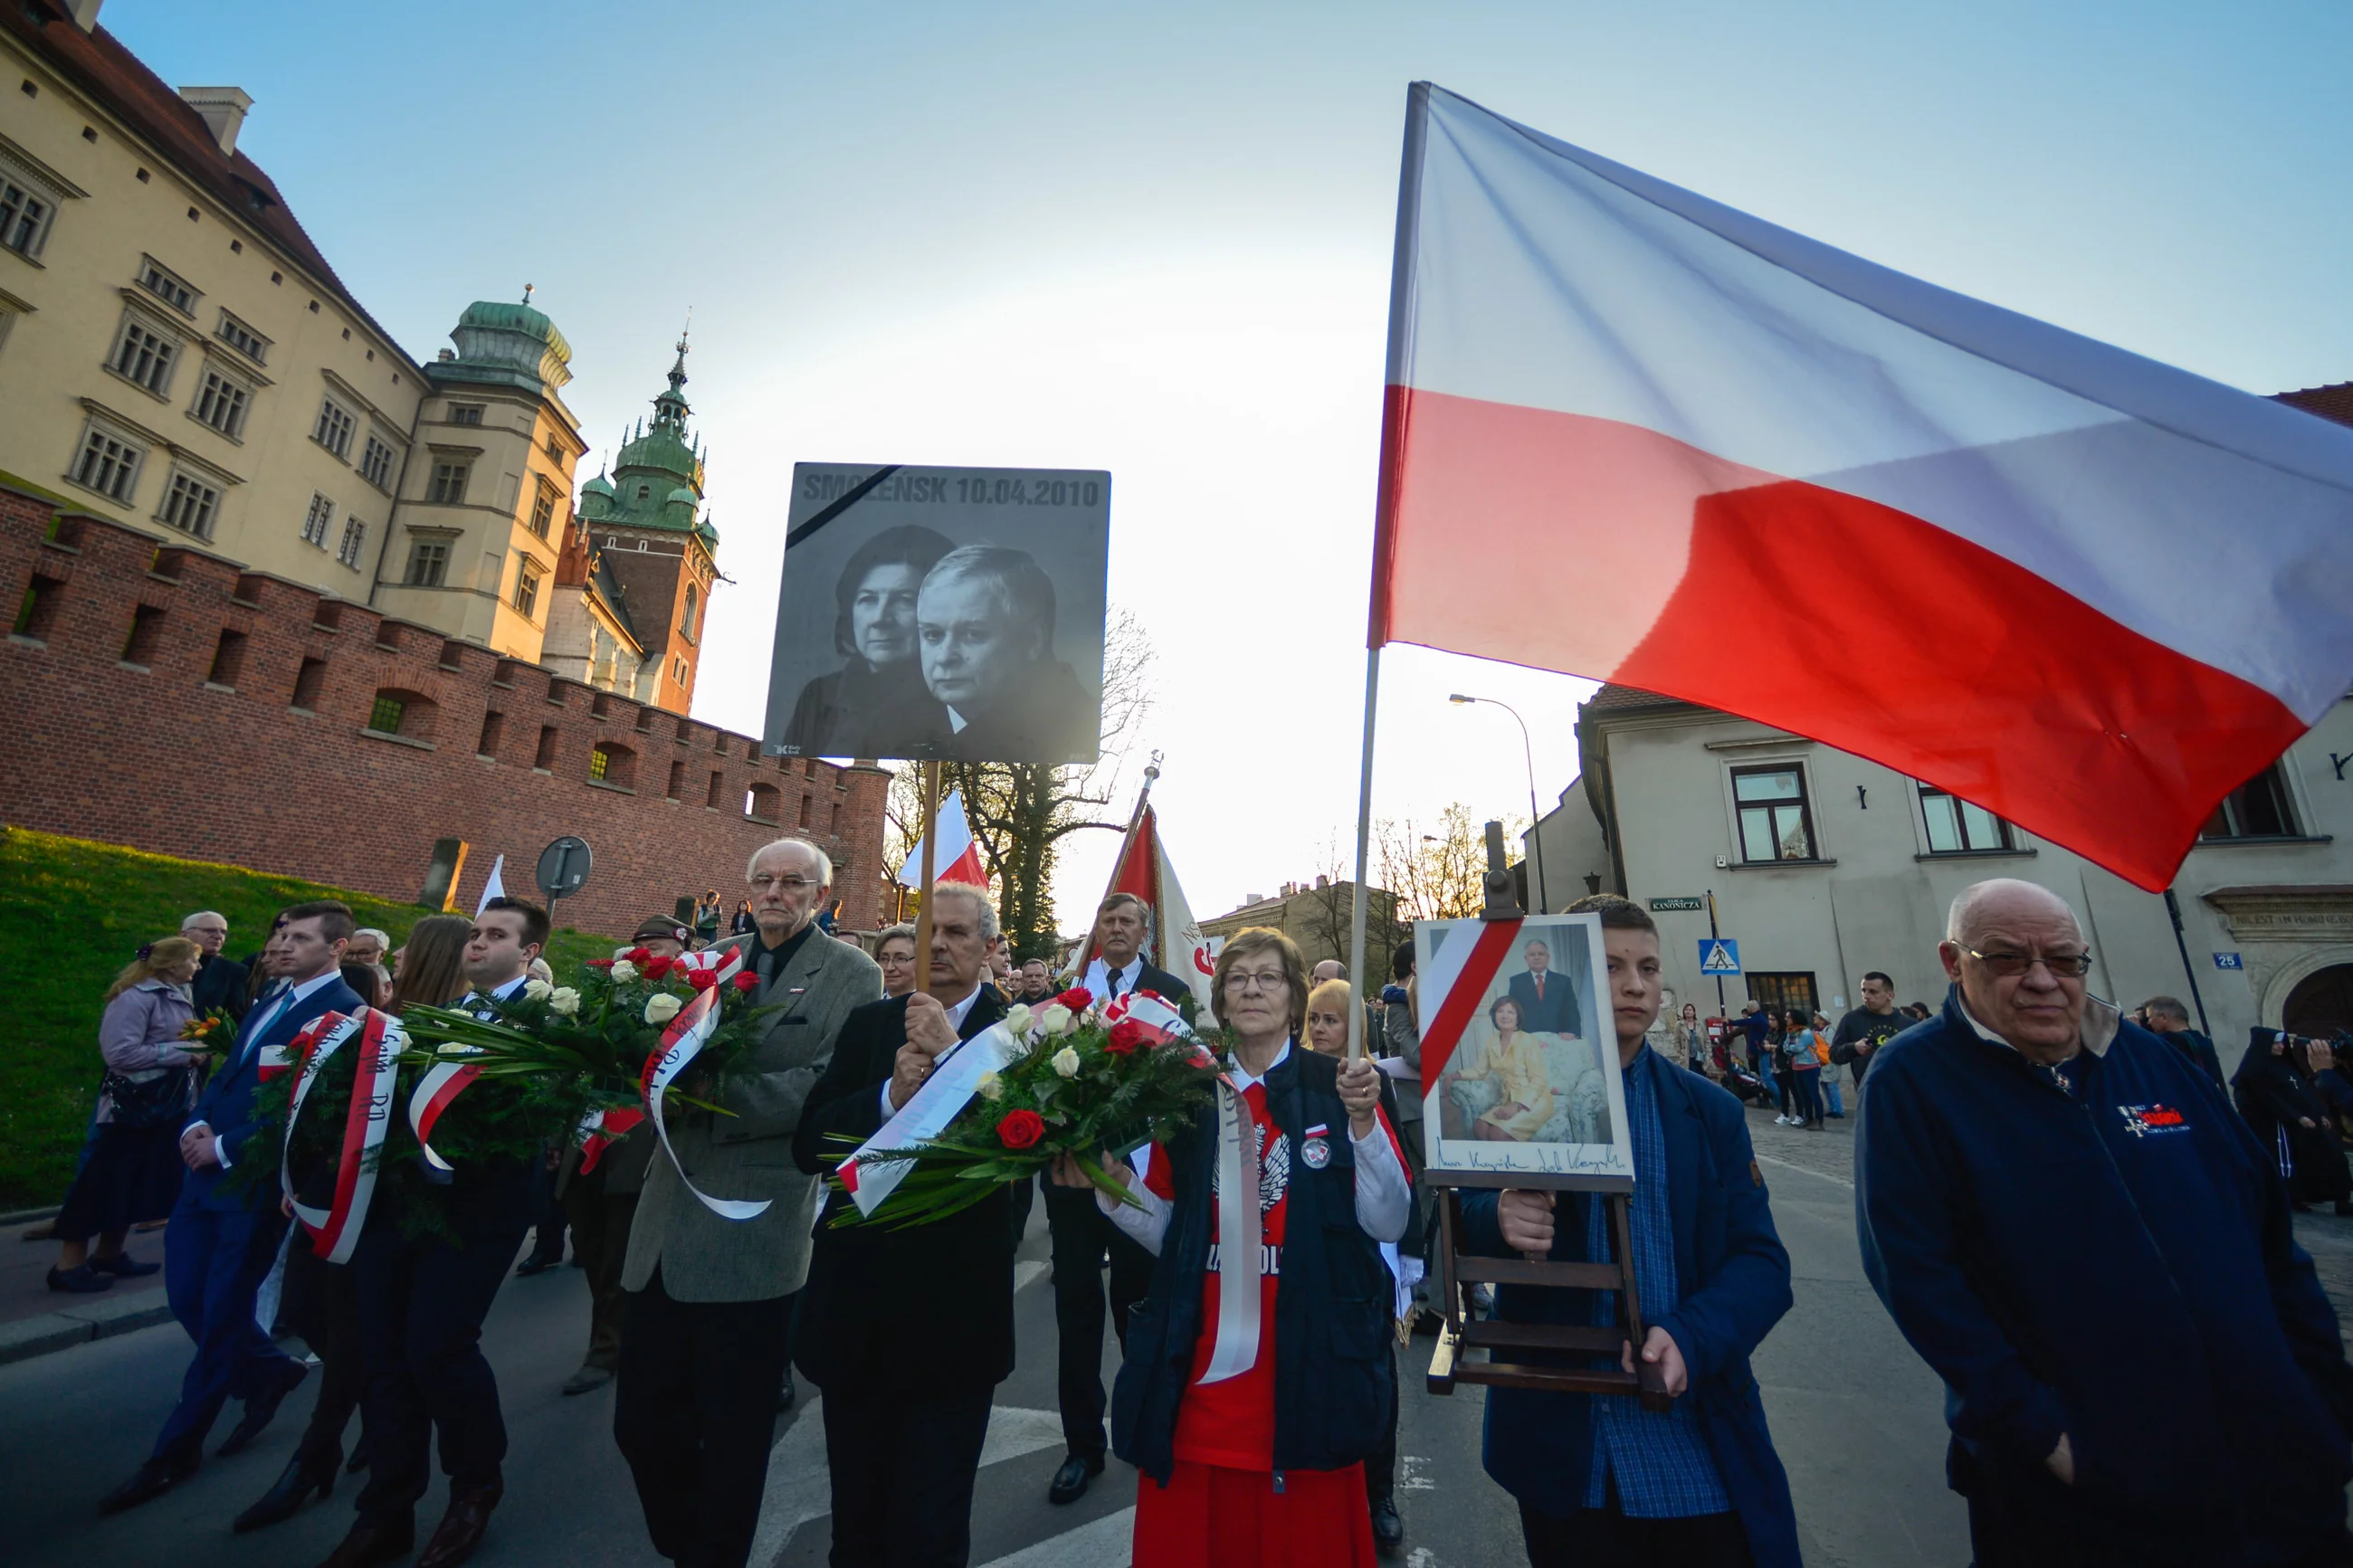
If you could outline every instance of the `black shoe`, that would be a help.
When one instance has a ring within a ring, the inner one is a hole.
[[[562,1386],[561,1393],[567,1396],[581,1394],[604,1386],[613,1381],[614,1373],[608,1369],[583,1365],[573,1373]]]
[[[1055,1473],[1049,1489],[1049,1502],[1055,1504],[1066,1504],[1079,1500],[1086,1492],[1091,1477],[1103,1472],[1105,1461],[1102,1454],[1084,1456],[1071,1455]]]
[[[406,1558],[414,1548],[414,1522],[405,1522],[391,1526],[373,1524],[364,1520],[354,1525],[347,1536],[322,1563],[320,1568],[377,1568]]]
[[[797,1388],[791,1366],[787,1365],[783,1374],[777,1405],[777,1414],[783,1414],[793,1406],[797,1397]]]
[[[341,1456],[329,1458],[322,1466],[299,1452],[267,1493],[233,1520],[232,1530],[241,1533],[278,1523],[293,1516],[313,1489],[322,1500],[332,1494]]]
[[[560,1257],[550,1258],[533,1255],[515,1268],[515,1275],[519,1278],[530,1277],[561,1267],[563,1260]]]
[[[93,1271],[120,1278],[137,1278],[153,1275],[161,1270],[162,1264],[154,1262],[142,1263],[133,1260],[126,1251],[103,1258],[91,1258],[86,1266]]]
[[[1372,1500],[1370,1505],[1370,1521],[1377,1550],[1386,1552],[1394,1552],[1403,1542],[1405,1529],[1391,1496],[1384,1495]]]
[[[256,1439],[269,1424],[286,1395],[301,1384],[309,1373],[306,1364],[289,1358],[277,1386],[245,1399],[242,1418],[216,1452],[216,1456],[226,1457],[239,1452]]]
[[[364,1435],[362,1440],[355,1444],[352,1455],[343,1467],[344,1473],[355,1475],[369,1468],[369,1462]]]
[[[110,1289],[114,1281],[111,1276],[96,1270],[88,1262],[66,1271],[53,1267],[47,1271],[47,1283],[50,1291],[80,1294],[93,1293]]]
[[[109,1515],[128,1510],[162,1494],[194,1474],[198,1465],[195,1457],[177,1458],[156,1456],[146,1459],[133,1477],[107,1495],[99,1504],[100,1513]]]

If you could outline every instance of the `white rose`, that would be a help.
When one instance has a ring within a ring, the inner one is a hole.
[[[575,1016],[580,1008],[582,998],[580,994],[575,988],[565,986],[554,989],[549,997],[550,1011],[559,1016]]]
[[[628,982],[637,979],[639,972],[634,963],[627,960],[618,960],[614,962],[609,973],[612,980],[617,984]]]
[[[644,1018],[647,1025],[659,1026],[669,1022],[681,1011],[682,1005],[679,998],[666,993],[658,993],[649,998],[644,1009]]]
[[[1075,1079],[1080,1070],[1080,1059],[1074,1048],[1066,1046],[1050,1059],[1050,1066],[1058,1075],[1066,1079]]]
[[[989,1071],[981,1075],[975,1084],[976,1092],[986,1100],[996,1101],[1001,1098],[1003,1091],[1002,1080],[997,1072]]]
[[[1018,1037],[1027,1035],[1033,1026],[1034,1016],[1031,1010],[1026,1004],[1017,1003],[1008,1011],[1004,1021],[1010,1031]]]
[[[554,987],[547,983],[534,977],[527,981],[522,994],[526,999],[536,1001],[544,1000],[552,995]]]
[[[1059,1003],[1053,1003],[1047,1005],[1039,1016],[1039,1020],[1048,1034],[1060,1034],[1068,1031],[1072,1018],[1070,1009]]]

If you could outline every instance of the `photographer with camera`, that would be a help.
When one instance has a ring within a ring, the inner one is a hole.
[[[2336,1118],[2353,1115],[2353,1088],[2335,1069],[2335,1050],[2327,1042],[2257,1026],[2232,1083],[2240,1112],[2284,1175],[2291,1202],[2298,1208],[2327,1200],[2339,1217],[2353,1217],[2353,1168],[2349,1168]]]

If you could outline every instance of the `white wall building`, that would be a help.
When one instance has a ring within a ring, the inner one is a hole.
[[[1894,977],[1899,1000],[1941,1005],[1947,985],[1936,952],[1949,900],[1970,882],[2003,875],[2048,886],[2078,911],[2095,957],[2090,989],[2127,1007],[2158,993],[2201,1001],[2227,1071],[2256,1024],[2317,1033],[2353,1025],[2353,705],[2342,700],[2278,762],[2228,799],[2182,867],[2172,889],[2183,928],[2178,942],[2166,901],[1968,803],[1852,754],[1747,720],[1615,685],[1579,710],[1581,778],[1538,826],[1554,907],[1563,907],[1595,883],[1652,907],[1662,934],[1670,988],[1714,1012],[1718,984],[1698,969],[1712,900],[1717,930],[1737,942],[1744,975],[1723,982],[1726,1003],[1811,1004],[1835,1016],[1858,999],[1861,974],[1881,969]]]

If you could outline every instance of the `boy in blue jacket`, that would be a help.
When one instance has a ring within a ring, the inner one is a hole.
[[[1952,984],[1943,1016],[1910,1029],[1880,1051],[1858,1142],[1857,1222],[1865,1271],[1901,1330],[1947,1385],[1948,1482],[1967,1499],[1978,1568],[2098,1568],[2101,1564],[2314,1565],[2352,1562],[2344,1488],[2353,1473],[2353,1389],[2334,1313],[2294,1235],[2279,1179],[2214,1082],[2192,1061],[2084,992],[2090,955],[2070,907],[2038,885],[2005,879],[1976,884],[1955,900],[1940,952]]]
[[[1661,1006],[1660,942],[1651,917],[1629,900],[1597,894],[1569,907],[1599,913],[1608,961],[1610,1006],[1636,1169],[1630,1227],[1648,1330],[1641,1359],[1660,1367],[1675,1405],[1668,1414],[1645,1412],[1634,1398],[1495,1387],[1488,1393],[1483,1464],[1489,1474],[1518,1500],[1531,1568],[1608,1568],[1660,1563],[1694,1568],[1796,1568],[1800,1560],[1788,1479],[1773,1447],[1748,1356],[1791,1304],[1790,1264],[1777,1234],[1738,1100],[1709,1081],[1655,1057],[1643,1039]],[[1603,1202],[1592,1194],[1490,1190],[1464,1194],[1462,1211],[1470,1249],[1505,1258],[1534,1252],[1562,1261],[1609,1261]],[[1497,1313],[1508,1321],[1591,1324],[1615,1321],[1610,1291],[1503,1286]],[[1623,1347],[1620,1364],[1630,1372],[1636,1350]]]

